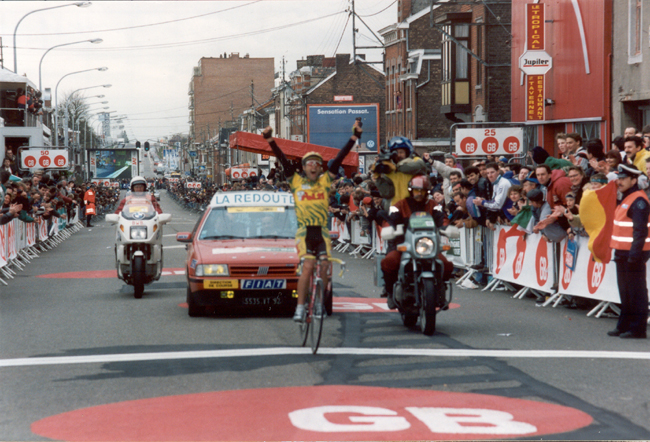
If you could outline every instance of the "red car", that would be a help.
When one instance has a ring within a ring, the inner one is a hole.
[[[260,191],[218,192],[213,198],[209,207],[192,232],[179,232],[176,236],[177,241],[187,243],[187,300],[190,316],[201,316],[211,309],[220,312],[236,308],[258,308],[293,312],[297,301],[297,286],[298,276],[296,272],[299,262],[295,241],[297,225],[293,196],[289,193]]]

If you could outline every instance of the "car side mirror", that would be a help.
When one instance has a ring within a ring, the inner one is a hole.
[[[168,213],[164,213],[159,215],[159,223],[161,224],[165,224],[172,220],[172,214]]]
[[[110,224],[117,224],[119,221],[119,215],[117,214],[108,214],[105,216],[105,220]]]
[[[178,232],[176,235],[176,239],[178,242],[187,243],[191,243],[192,241],[192,236],[190,232]]]

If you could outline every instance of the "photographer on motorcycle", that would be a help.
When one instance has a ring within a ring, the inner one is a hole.
[[[383,198],[390,200],[393,205],[408,196],[408,184],[414,175],[424,175],[428,174],[428,170],[423,159],[415,155],[413,146],[411,142],[408,138],[398,136],[390,139],[387,146],[389,151],[388,156],[385,152],[380,155],[377,162],[372,170],[375,178],[375,182]]]
[[[130,185],[130,192],[140,192],[145,193],[147,186],[147,182],[143,177],[137,176],[131,180]],[[158,214],[162,214],[163,212],[156,199],[152,193],[150,196],[152,205]],[[119,215],[123,209],[125,204],[131,196],[128,195],[120,201],[119,205],[114,213]]]
[[[431,185],[428,177],[423,175],[415,175],[410,181],[408,185],[408,190],[410,196],[397,202],[391,209],[391,213],[388,217],[389,222],[393,228],[401,224],[406,224],[413,213],[418,212],[425,212],[433,217],[437,229],[443,225],[445,216],[443,212],[439,210],[435,210],[436,203],[433,199],[429,199],[429,194],[431,190]],[[388,308],[393,309],[397,308],[393,296],[393,287],[398,278],[398,274],[402,252],[394,249],[389,251],[381,262],[381,268],[385,285],[385,289],[388,296],[387,302]],[[453,270],[453,264],[448,261],[441,253],[437,257],[444,263],[444,281],[449,279]],[[394,245],[403,242],[403,235],[395,238]]]

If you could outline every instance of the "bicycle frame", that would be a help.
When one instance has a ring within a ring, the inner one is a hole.
[[[345,267],[345,262],[336,258],[329,257],[326,259],[318,259],[313,268],[307,293],[308,301],[306,304],[306,317],[304,322],[300,324],[301,340],[301,345],[305,346],[308,335],[311,336],[311,343],[312,353],[316,354],[321,338],[323,321],[326,315],[324,313],[326,307],[323,302],[323,290],[331,288],[331,277],[329,278],[328,287],[323,287],[322,271],[322,267],[326,261],[339,263],[341,270],[340,276],[342,277]],[[303,264],[305,259],[317,259],[312,256],[306,256],[301,259],[298,269],[298,275],[302,273]],[[328,276],[331,276],[331,266],[328,266]],[[330,299],[325,302],[330,302],[330,311],[331,309],[331,295]]]

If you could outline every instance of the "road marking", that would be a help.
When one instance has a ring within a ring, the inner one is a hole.
[[[317,351],[319,355],[412,356],[445,357],[527,358],[590,359],[617,359],[650,360],[650,352],[595,351],[555,350],[502,350],[480,349],[413,349],[403,348],[399,349],[391,348],[321,348]],[[0,368],[34,366],[83,364],[121,362],[137,362],[159,360],[173,360],[270,356],[307,355],[311,354],[311,349],[299,347],[276,347],[272,348],[171,352],[116,354],[77,356],[64,356],[0,359]]]
[[[187,247],[185,245],[181,245],[167,246],[163,245],[163,249],[174,249],[183,248]]]

